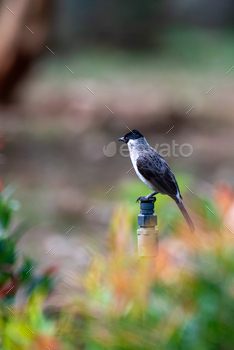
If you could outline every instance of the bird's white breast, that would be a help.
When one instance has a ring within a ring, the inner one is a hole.
[[[139,155],[136,147],[133,140],[129,140],[128,144],[130,156],[133,166],[137,175],[143,183],[144,183],[152,190],[154,190],[149,183],[140,173],[137,166],[137,159]]]

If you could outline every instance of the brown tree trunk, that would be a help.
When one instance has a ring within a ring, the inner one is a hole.
[[[4,0],[1,2],[0,15],[0,31],[1,35],[0,48],[0,102],[5,103],[10,101],[16,88],[31,66],[33,62],[45,48],[48,32],[50,13],[51,0]]]

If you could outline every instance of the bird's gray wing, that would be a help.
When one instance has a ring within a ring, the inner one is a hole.
[[[177,182],[174,175],[169,166],[166,162],[159,154],[155,152],[156,153],[148,152],[150,153],[145,153],[139,156],[137,160],[137,166],[138,170],[142,176],[156,188],[160,193],[168,195],[174,199],[176,199],[179,189]]]

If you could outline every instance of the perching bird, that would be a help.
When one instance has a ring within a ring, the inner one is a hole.
[[[177,204],[187,223],[191,232],[193,233],[195,229],[194,225],[182,202],[182,197],[180,193],[179,187],[174,175],[166,161],[164,160],[156,150],[149,145],[145,138],[138,130],[133,130],[122,137],[118,140],[125,142],[128,146],[132,163],[138,177],[154,192],[147,196],[146,197],[142,196],[137,199],[137,201],[144,199],[147,199],[159,193],[170,196]]]

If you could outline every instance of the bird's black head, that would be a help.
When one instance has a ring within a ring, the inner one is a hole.
[[[127,144],[129,140],[132,140],[130,139],[134,140],[144,137],[139,131],[134,129],[135,130],[133,130],[125,135],[124,137],[119,138],[119,141],[125,142]]]

